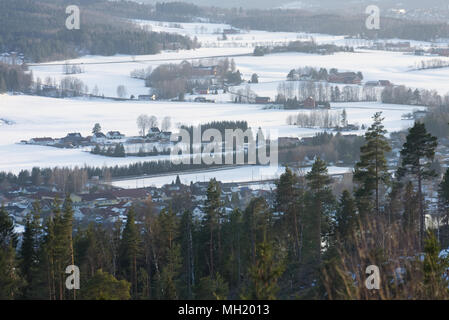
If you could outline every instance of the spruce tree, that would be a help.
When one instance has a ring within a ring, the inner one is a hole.
[[[311,170],[306,176],[307,184],[309,189],[307,193],[307,199],[308,204],[307,211],[307,224],[305,227],[305,242],[304,246],[310,251],[309,257],[307,259],[309,264],[314,265],[317,263],[319,264],[321,260],[321,242],[329,236],[330,218],[330,214],[335,201],[330,188],[330,185],[332,181],[328,174],[327,165],[319,158],[317,158],[313,165]]]
[[[276,182],[276,210],[284,215],[282,219],[285,226],[285,236],[294,240],[290,241],[293,245],[292,253],[298,263],[301,256],[300,232],[301,228],[300,219],[300,206],[303,194],[297,185],[299,180],[296,174],[294,174],[290,168],[286,167],[285,172],[280,177],[279,181]]]
[[[130,289],[131,285],[128,281],[124,280],[118,280],[112,275],[99,269],[91,279],[87,282],[86,286],[81,289],[81,299],[90,300],[129,300],[131,296],[130,295]]]
[[[439,186],[439,191],[438,189],[439,197],[439,209],[440,213],[443,217],[445,223],[449,225],[449,169],[447,169]]]
[[[348,242],[351,238],[354,231],[357,225],[357,213],[356,204],[354,200],[348,190],[344,190],[341,196],[336,214],[336,222],[335,233],[340,242]]]
[[[218,253],[217,252],[220,248],[220,232],[221,204],[220,198],[221,194],[220,184],[215,179],[211,179],[208,186],[206,194],[207,198],[205,202],[205,212],[206,214],[203,223],[203,229],[206,230],[209,236],[207,241],[208,247],[208,260],[209,274],[212,278],[215,274],[216,262]]]
[[[360,161],[355,164],[354,179],[358,184],[356,192],[360,212],[363,214],[369,213],[373,208],[377,215],[380,213],[380,188],[381,184],[385,184],[389,182],[389,177],[387,163],[385,156],[386,153],[392,151],[385,134],[387,133],[382,123],[384,119],[381,112],[376,112],[373,117],[373,124],[370,126],[365,134],[365,145],[360,148]]]
[[[424,123],[415,122],[415,125],[410,129],[405,142],[401,151],[401,165],[398,171],[398,175],[400,178],[408,174],[414,177],[417,181],[417,185],[420,217],[420,239],[421,249],[424,245],[425,217],[424,202],[422,184],[424,180],[435,176],[435,172],[431,168],[431,164],[434,157],[436,148],[438,144],[437,138],[428,133],[425,127]]]
[[[448,289],[449,283],[447,276],[447,270],[449,267],[449,262],[447,257],[441,257],[440,252],[441,248],[435,235],[431,232],[429,232],[425,241],[424,252],[425,254],[423,264],[424,279],[423,280],[423,299],[430,299],[434,300],[438,299],[445,300],[449,299],[449,293]]]
[[[0,300],[11,300],[16,298],[23,283],[18,272],[16,257],[17,235],[14,231],[14,225],[12,220],[4,208],[0,208]]]
[[[243,299],[264,300],[276,300],[279,289],[278,281],[285,269],[282,259],[280,262],[275,255],[273,247],[267,240],[262,242],[257,245],[257,257],[255,263],[249,269],[250,281],[248,292],[242,296]]]
[[[120,244],[120,257],[119,257],[122,274],[125,278],[131,282],[131,288],[132,296],[135,297],[137,296],[137,261],[141,251],[140,244],[141,244],[140,233],[137,225],[135,219],[135,212],[133,206],[128,212],[126,224],[123,231],[122,238]]]
[[[20,250],[20,269],[26,283],[22,292],[22,298],[27,299],[33,298],[33,292],[34,286],[38,285],[37,282],[38,271],[40,260],[39,250],[42,239],[42,228],[40,224],[40,215],[41,209],[39,201],[38,202],[33,203],[33,211],[29,214],[27,216],[25,220],[25,231],[24,229],[22,244]]]

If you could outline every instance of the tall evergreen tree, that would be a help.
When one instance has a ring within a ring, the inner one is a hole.
[[[348,190],[344,190],[341,196],[336,214],[336,222],[335,233],[339,240],[345,242],[349,241],[354,231],[357,224],[357,213],[356,204],[354,200]]]
[[[40,262],[39,247],[40,249],[42,238],[42,228],[40,224],[40,217],[41,209],[39,201],[38,202],[33,203],[33,209],[31,213],[26,216],[25,223],[25,231],[24,229],[22,244],[20,250],[20,269],[26,283],[22,292],[22,297],[25,299],[29,299],[34,297],[33,290],[37,284],[38,269]]]
[[[438,143],[437,138],[428,133],[425,127],[424,123],[415,122],[414,126],[410,128],[401,152],[401,158],[402,160],[400,168],[398,170],[398,176],[402,177],[407,174],[413,175],[417,182],[418,198],[419,202],[420,224],[420,239],[421,249],[424,245],[425,215],[423,192],[422,187],[423,180],[430,178],[435,176],[435,172],[431,168],[431,164],[434,157],[436,148]]]
[[[360,154],[360,161],[355,164],[354,179],[359,185],[356,192],[359,204],[359,209],[362,214],[368,213],[373,209],[378,215],[380,212],[380,185],[388,183],[389,177],[387,163],[385,156],[386,153],[392,151],[385,134],[387,133],[382,123],[384,119],[381,112],[376,112],[373,117],[373,124],[370,126],[365,134],[365,145],[361,147]]]
[[[220,199],[221,193],[221,189],[219,183],[215,179],[211,179],[208,186],[206,194],[207,198],[205,202],[205,211],[206,215],[203,222],[204,224],[204,228],[209,235],[207,243],[208,245],[208,261],[209,273],[210,277],[216,276],[215,275],[217,255],[219,256],[219,252],[221,247],[220,240],[221,203]]]
[[[184,275],[183,275],[185,287],[185,295],[187,299],[193,299],[193,290],[195,283],[195,266],[193,236],[194,230],[194,225],[192,213],[186,209],[182,215],[181,220],[180,229],[182,237],[181,244],[181,250],[183,258],[183,265]]]
[[[135,219],[135,211],[133,207],[128,211],[126,224],[124,228],[120,244],[119,257],[121,272],[124,277],[131,282],[131,288],[132,296],[135,297],[137,296],[137,268],[138,258],[141,252],[141,247],[140,249],[141,242],[140,233],[137,225]]]
[[[250,282],[248,292],[241,297],[245,299],[268,300],[273,300],[277,298],[277,294],[279,290],[278,280],[281,276],[285,268],[283,262],[276,259],[272,245],[267,241],[260,242],[257,247],[257,257],[255,263],[251,266],[249,271],[250,277]]]
[[[309,204],[308,211],[311,216],[307,227],[309,230],[309,248],[314,252],[313,255],[315,256],[316,262],[320,261],[321,244],[323,239],[329,232],[329,223],[330,205],[334,203],[334,199],[330,188],[331,180],[328,174],[326,163],[319,158],[317,158],[312,167],[311,171],[306,176],[307,183],[309,190],[308,194]]]
[[[20,288],[23,284],[18,271],[16,260],[16,249],[18,241],[17,235],[14,231],[14,225],[12,220],[4,208],[0,208],[0,300],[13,300],[19,293]]]
[[[449,267],[449,259],[440,255],[441,248],[435,235],[430,232],[425,240],[423,268],[424,275],[423,286],[424,291],[423,294],[424,299],[443,299],[445,300],[449,298],[449,289],[448,291],[449,282],[447,276],[447,270]]]
[[[445,222],[447,226],[449,223],[449,169],[447,169],[439,186],[439,209],[440,213],[443,217],[444,222]]]
[[[290,168],[286,167],[285,172],[280,176],[279,181],[276,182],[276,210],[281,213],[283,213],[283,219],[286,231],[285,235],[293,245],[293,255],[296,259],[297,263],[300,259],[301,255],[301,245],[300,241],[301,235],[300,210],[303,194],[297,185],[299,180],[296,174],[294,174]]]

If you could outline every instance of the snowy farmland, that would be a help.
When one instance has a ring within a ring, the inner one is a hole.
[[[371,43],[363,40],[346,39],[342,36],[298,33],[253,31],[241,30],[241,34],[229,34],[226,40],[219,39],[224,29],[229,29],[230,25],[202,23],[177,23],[146,21],[133,21],[148,30],[178,33],[197,38],[203,47],[195,50],[166,51],[159,54],[137,56],[119,55],[107,57],[101,56],[87,56],[67,61],[58,61],[30,66],[35,78],[39,77],[44,83],[49,79],[55,83],[66,76],[63,72],[63,65],[67,62],[80,65],[84,72],[73,76],[82,80],[90,93],[96,86],[100,95],[116,97],[118,85],[125,85],[127,96],[145,94],[149,92],[143,81],[129,77],[132,70],[154,68],[163,63],[178,63],[184,60],[211,59],[227,56],[232,57],[247,81],[254,72],[259,76],[259,84],[244,84],[230,89],[233,93],[247,85],[258,95],[274,98],[280,83],[284,82],[290,69],[308,66],[320,68],[337,68],[342,71],[362,71],[365,81],[386,80],[416,88],[434,89],[444,95],[448,90],[446,85],[449,81],[449,68],[409,71],[421,61],[435,58],[427,56],[416,56],[404,53],[359,49]],[[36,166],[44,167],[93,165],[97,166],[134,163],[140,161],[167,159],[168,156],[112,158],[91,154],[81,149],[65,149],[17,144],[20,140],[28,140],[35,137],[62,137],[71,132],[79,132],[84,136],[90,135],[94,123],[98,122],[102,125],[103,131],[118,130],[130,137],[137,135],[136,118],[141,114],[155,115],[161,120],[166,116],[172,117],[172,132],[181,124],[195,125],[212,121],[229,120],[246,120],[253,129],[260,127],[270,131],[271,136],[305,137],[312,136],[324,130],[317,128],[302,128],[287,125],[287,117],[311,111],[305,110],[265,110],[263,105],[229,103],[232,94],[207,95],[207,99],[214,99],[217,103],[118,101],[98,99],[57,99],[29,96],[0,95],[0,117],[2,121],[0,127],[0,171],[16,172]],[[377,111],[382,111],[385,118],[384,125],[389,132],[406,129],[413,124],[411,120],[402,120],[402,116],[419,108],[413,106],[389,105],[374,102],[332,103],[331,109],[340,112],[346,109],[349,123],[361,126],[370,124],[372,115]],[[319,55],[299,53],[280,53],[257,57],[252,55],[254,46],[281,43],[297,40],[308,40],[312,38],[319,44],[329,43],[356,47],[356,53],[337,53],[333,55]],[[430,44],[411,41],[412,45],[428,48]],[[350,133],[363,134],[363,130]],[[186,99],[194,99],[189,94]]]
[[[196,125],[212,121],[229,120],[246,120],[252,128],[262,127],[270,132],[272,138],[279,136],[302,137],[312,136],[324,130],[317,128],[301,128],[287,125],[287,116],[310,112],[306,110],[290,110],[264,109],[262,105],[223,103],[198,103],[164,102],[160,101],[150,102],[131,101],[121,102],[99,99],[88,100],[84,99],[59,99],[30,96],[22,96],[0,95],[0,116],[12,123],[0,126],[0,171],[11,171],[16,173],[22,169],[30,169],[34,166],[48,167],[61,166],[84,166],[85,164],[97,166],[134,163],[135,162],[162,159],[167,159],[167,156],[153,157],[143,157],[111,158],[91,154],[81,149],[61,149],[50,147],[16,144],[22,140],[28,140],[35,137],[62,137],[71,132],[79,132],[84,136],[90,135],[93,126],[96,122],[100,123],[104,131],[118,130],[130,137],[138,134],[136,119],[140,114],[156,115],[160,122],[166,115],[172,118],[172,132],[181,124]],[[349,123],[369,125],[373,114],[377,111],[383,111],[385,118],[385,126],[390,132],[405,129],[411,125],[413,121],[401,120],[402,115],[413,111],[416,107],[410,106],[386,105],[369,101],[368,103],[343,103],[333,104],[331,108],[340,111],[346,109]],[[354,133],[363,134],[362,130]]]
[[[179,23],[148,21],[133,21],[144,29],[177,33],[197,38],[203,47],[193,50],[166,51],[155,55],[138,55],[134,56],[120,55],[106,57],[102,56],[86,56],[76,59],[33,65],[31,69],[35,77],[39,77],[44,83],[47,78],[58,81],[66,76],[63,72],[63,65],[67,62],[80,65],[84,72],[74,76],[82,80],[91,93],[97,86],[99,94],[111,97],[117,97],[117,86],[122,85],[126,86],[127,96],[143,94],[148,94],[149,88],[145,87],[143,80],[130,78],[130,72],[136,69],[154,68],[163,63],[179,63],[184,60],[207,59],[229,56],[234,58],[237,68],[242,72],[244,79],[249,80],[253,73],[257,73],[263,85],[254,85],[253,91],[260,95],[264,94],[274,98],[279,81],[284,81],[289,71],[294,68],[309,66],[320,68],[336,68],[342,71],[363,71],[364,81],[381,80],[389,80],[395,84],[408,86],[414,88],[434,89],[444,95],[449,91],[446,85],[449,81],[449,68],[409,71],[421,62],[436,59],[432,56],[416,56],[399,52],[359,49],[373,42],[357,39],[346,39],[342,36],[284,32],[270,32],[253,30],[229,35],[227,40],[219,40],[224,29],[230,28],[230,25],[203,23]],[[333,55],[324,55],[297,53],[291,52],[265,55],[260,57],[252,56],[255,45],[270,45],[299,40],[309,40],[313,38],[319,44],[334,44],[342,46],[351,46],[357,49],[355,53],[340,52]],[[429,49],[430,43],[410,41],[412,45]],[[449,58],[439,57],[439,59],[449,62]],[[402,40],[394,39],[387,42],[397,42]],[[437,46],[442,44],[431,44]]]
[[[284,53],[272,54],[259,57],[250,55],[253,49],[243,48],[201,48],[196,50],[171,52],[148,56],[115,56],[111,57],[91,56],[70,60],[68,62],[81,65],[85,73],[73,75],[87,85],[90,93],[97,85],[100,95],[117,97],[117,86],[122,85],[126,87],[128,96],[133,95],[148,94],[149,90],[145,85],[143,80],[134,79],[130,77],[130,72],[136,69],[154,68],[161,64],[172,62],[179,63],[183,60],[210,57],[216,57],[238,55],[233,57],[237,67],[242,73],[244,79],[249,80],[253,73],[258,73],[260,84],[254,86],[253,91],[260,95],[266,94],[274,98],[280,81],[285,81],[289,71],[294,68],[309,66],[320,68],[336,68],[342,71],[362,71],[365,81],[388,80],[397,85],[404,85],[414,88],[434,89],[444,95],[449,91],[446,85],[449,81],[449,68],[410,71],[421,61],[434,59],[434,57],[419,57],[398,52],[394,52],[367,50],[358,50],[354,53],[336,53],[332,55],[318,55],[299,53]],[[33,66],[31,68],[35,77],[44,81],[48,78],[58,81],[66,76],[62,71],[65,60],[53,63]],[[441,59],[449,62],[449,58],[441,58]]]

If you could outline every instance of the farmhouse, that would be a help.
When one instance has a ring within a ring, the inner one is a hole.
[[[354,84],[361,84],[361,78],[357,73],[353,72],[336,72],[338,73],[333,73],[329,75],[329,82],[333,83]]]
[[[255,103],[258,104],[266,104],[270,103],[271,100],[270,97],[256,97],[255,99]]]
[[[123,139],[125,136],[126,135],[122,134],[118,131],[110,131],[106,134],[106,138],[109,139]]]
[[[217,75],[217,71],[218,67],[216,66],[205,66],[202,65],[198,66],[193,66],[192,71],[192,76],[198,78],[208,77],[212,77]]]
[[[28,143],[30,144],[41,145],[53,145],[55,142],[55,140],[49,137],[44,137],[40,138],[34,138],[30,139]]]
[[[308,97],[304,102],[304,107],[307,108],[314,108],[316,107],[316,103],[315,99],[311,98],[313,97]]]
[[[106,137],[103,133],[99,132],[96,133],[95,132],[91,138],[91,141],[95,143],[105,143],[106,141]]]

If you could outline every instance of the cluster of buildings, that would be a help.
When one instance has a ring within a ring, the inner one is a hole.
[[[26,144],[37,145],[50,146],[64,148],[73,148],[85,146],[89,146],[97,144],[110,144],[114,143],[118,140],[124,139],[126,136],[118,131],[110,131],[106,134],[99,132],[95,133],[91,136],[83,137],[80,132],[68,133],[64,138],[36,137],[31,139],[27,141],[25,140],[21,141],[21,143]]]
[[[160,143],[170,143],[171,132],[161,130],[157,127],[151,127],[146,137],[132,137],[126,138],[126,136],[119,131],[110,131],[105,134],[101,132],[94,133],[90,136],[84,137],[79,132],[69,133],[63,138],[42,137],[36,137],[29,140],[22,140],[21,143],[25,144],[57,147],[62,148],[75,148],[100,145],[100,146],[109,145],[114,145],[118,143],[132,144],[153,143],[157,142]]]
[[[126,220],[128,210],[132,207],[137,208],[144,203],[151,206],[153,212],[157,214],[162,210],[170,206],[180,214],[186,210],[191,210],[195,219],[202,219],[205,214],[205,202],[208,182],[198,182],[190,185],[172,183],[159,188],[153,187],[130,189],[122,189],[112,188],[93,193],[72,193],[68,195],[51,188],[42,186],[22,188],[12,191],[0,192],[0,200],[4,208],[13,220],[17,232],[23,232],[26,216],[33,211],[33,204],[38,200],[41,207],[41,218],[45,219],[52,214],[56,199],[61,202],[68,196],[72,199],[75,220],[81,224],[88,224],[92,222],[107,224],[112,224],[119,219]],[[248,205],[252,198],[262,196],[272,205],[274,200],[272,192],[264,190],[254,190],[249,187],[231,183],[233,184],[222,184],[220,197],[223,205],[223,209],[228,213],[232,212],[235,208],[243,209]]]

